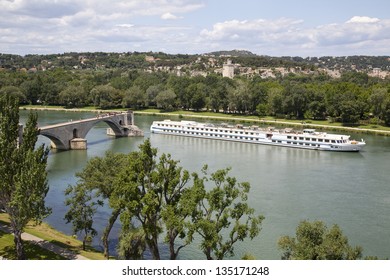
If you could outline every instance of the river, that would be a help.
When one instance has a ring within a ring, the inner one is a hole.
[[[306,150],[212,140],[150,134],[149,127],[153,120],[163,119],[162,117],[136,115],[135,122],[151,140],[152,146],[158,148],[159,153],[170,153],[183,167],[191,172],[199,172],[204,164],[208,164],[210,171],[228,167],[232,167],[231,174],[241,181],[248,181],[251,185],[249,202],[256,212],[265,216],[259,236],[236,245],[234,258],[238,260],[244,253],[250,253],[258,259],[280,259],[281,253],[277,247],[277,239],[284,235],[294,235],[296,227],[301,220],[322,220],[329,226],[337,223],[349,239],[350,245],[359,245],[363,247],[363,255],[374,255],[380,258],[390,258],[390,173],[390,137],[359,134],[352,134],[352,138],[364,138],[367,144],[361,153],[343,153]],[[64,222],[64,215],[67,210],[64,204],[64,191],[69,184],[75,184],[77,179],[75,173],[82,170],[90,158],[103,155],[108,150],[123,153],[128,153],[137,149],[145,138],[113,138],[106,135],[107,124],[99,123],[87,135],[88,149],[84,151],[51,151],[48,160],[48,180],[50,187],[45,203],[52,208],[53,212],[45,221],[65,234],[72,234],[71,225]],[[91,117],[94,113],[84,112],[38,111],[38,121],[40,126]],[[195,243],[181,252],[180,259],[205,259]],[[94,226],[101,232],[107,218],[107,208],[98,212]],[[111,237],[114,246],[119,228],[117,224]],[[51,144],[47,137],[39,136],[39,143]],[[21,111],[21,122],[25,122],[28,111]],[[94,245],[98,247],[102,244],[99,238],[95,238]]]

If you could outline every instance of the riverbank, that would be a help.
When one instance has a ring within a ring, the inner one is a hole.
[[[331,123],[327,121],[299,120],[301,121],[293,120],[279,119],[268,117],[261,118],[254,116],[248,116],[228,115],[220,113],[206,112],[179,111],[167,112],[162,112],[156,109],[148,109],[146,110],[135,110],[134,114],[173,117],[181,119],[187,118],[222,121],[227,122],[247,123],[272,126],[279,125],[298,128],[312,128],[329,131],[350,131],[354,133],[358,133],[388,136],[390,135],[390,127],[386,127],[377,125],[360,125],[357,127],[345,126],[341,123]],[[128,109],[107,110],[97,109],[93,107],[77,108],[73,108],[69,109],[58,106],[21,106],[20,110],[41,110],[79,112],[89,112],[100,113],[108,111],[113,112],[122,112]]]

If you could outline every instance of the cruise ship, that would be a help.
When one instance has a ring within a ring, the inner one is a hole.
[[[301,131],[297,131],[290,128],[280,129],[275,129],[274,127],[262,128],[255,126],[247,127],[239,124],[234,126],[222,123],[218,125],[207,123],[201,123],[193,121],[178,121],[165,120],[153,122],[150,129],[151,133],[172,135],[231,141],[260,144],[297,148],[328,151],[360,151],[366,144],[363,139],[361,141],[351,140],[349,135],[332,134],[324,132],[318,132],[314,129],[305,129]]]

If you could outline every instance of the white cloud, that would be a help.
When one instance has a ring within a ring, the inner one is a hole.
[[[355,16],[346,22],[349,23],[375,23],[380,21],[380,19],[376,18],[372,18],[365,16]]]
[[[222,20],[207,27],[203,25],[210,20],[191,22],[194,17],[185,15],[196,11],[201,12],[208,2],[203,0],[63,0],[0,0],[0,51],[6,53],[18,53],[22,54],[35,52],[56,53],[66,51],[111,51],[152,50],[158,51],[163,50],[176,53],[200,53],[223,49],[248,49],[258,54],[281,55],[314,55],[365,53],[388,55],[390,42],[390,19],[381,19],[373,17],[355,16],[344,22],[309,27],[303,20],[290,18],[237,20]],[[173,21],[168,27],[164,20],[176,20],[180,18],[180,26]]]
[[[53,53],[76,50],[83,51],[131,51],[133,46],[144,43],[148,50],[162,48],[162,43],[173,44],[175,39],[182,40],[183,34],[187,34],[188,27],[183,28],[172,26],[168,28],[164,27],[161,21],[161,14],[166,19],[179,19],[181,15],[203,8],[203,0],[87,0],[83,1],[75,0],[0,0],[0,51],[6,53],[18,53],[22,54],[40,52]],[[150,19],[150,26],[144,24]],[[143,22],[140,26],[137,21]]]
[[[375,18],[363,17],[354,17],[344,23],[336,23],[324,25],[312,28],[307,28],[303,27],[303,21],[294,19],[282,18],[274,20],[257,19],[255,20],[232,20],[214,24],[211,29],[205,29],[201,31],[198,40],[199,44],[206,44],[209,46],[227,49],[239,48],[248,49],[260,54],[281,55],[299,55],[303,56],[315,53],[319,55],[350,53],[354,51],[357,53],[370,53],[375,55],[375,50],[374,45],[385,46],[390,40],[390,20],[383,20]],[[383,46],[380,49],[383,55]]]
[[[263,41],[273,40],[279,37],[279,34],[288,32],[292,30],[297,30],[298,26],[302,21],[298,20],[282,18],[277,20],[273,21],[261,19],[253,20],[242,20],[244,21],[234,20],[226,21],[221,23],[217,23],[213,26],[212,30],[205,29],[200,32],[201,36],[209,40],[222,40],[228,38],[234,38],[239,36],[245,40],[251,41],[255,41],[259,40]]]
[[[124,28],[131,28],[135,26],[132,24],[118,24],[114,26]]]
[[[4,11],[10,12],[11,14],[20,15],[30,16],[36,18],[55,18],[76,13],[82,6],[80,5],[79,1],[69,0],[56,1],[44,0],[17,0],[11,1],[8,0],[0,2],[0,9]]]
[[[166,13],[165,13],[161,15],[161,19],[168,20],[175,20],[183,17],[179,17],[169,12],[168,12]]]

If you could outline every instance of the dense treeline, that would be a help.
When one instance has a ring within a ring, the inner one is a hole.
[[[165,110],[172,110],[178,108],[188,110],[201,110],[206,109],[228,113],[267,115],[286,118],[301,119],[316,119],[320,120],[328,118],[345,123],[357,123],[361,121],[390,125],[390,81],[371,77],[366,74],[357,72],[346,72],[338,79],[333,79],[324,74],[303,75],[291,74],[273,79],[249,78],[238,77],[232,80],[215,74],[206,76],[182,77],[158,71],[150,73],[138,70],[125,71],[121,70],[77,70],[69,71],[58,68],[54,70],[33,73],[17,71],[0,71],[0,94],[10,94],[19,96],[21,103],[32,104],[60,105],[70,107],[96,106],[103,109],[126,107],[135,108],[156,107]]]

